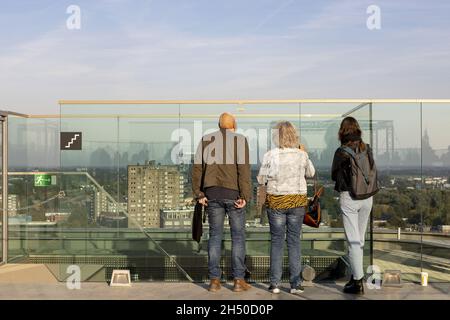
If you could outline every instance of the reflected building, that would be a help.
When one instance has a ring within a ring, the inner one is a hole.
[[[431,147],[429,134],[427,129],[426,128],[423,136],[422,139],[422,151],[421,149],[422,157],[422,161],[424,166],[439,166],[439,158],[436,154],[435,150]]]
[[[95,217],[98,218],[101,214],[106,212],[113,213],[120,213],[121,211],[119,207],[119,204],[110,200],[106,191],[102,190],[101,191],[97,191],[94,193],[95,203]],[[126,211],[127,207],[127,203],[120,203],[120,204]]]
[[[166,209],[178,209],[184,206],[184,200],[185,178],[177,165],[158,165],[153,161],[149,161],[142,165],[128,165],[128,211],[130,218],[134,219],[141,227],[160,228],[161,224],[161,210]]]
[[[194,207],[188,207],[184,209],[161,209],[160,218],[160,227],[163,228],[171,229],[191,228],[192,224],[192,220],[194,211]]]
[[[18,195],[14,194],[9,194],[8,197],[8,213],[10,216],[14,216],[18,214],[17,209],[18,211]],[[2,200],[2,194],[0,194],[0,204]]]

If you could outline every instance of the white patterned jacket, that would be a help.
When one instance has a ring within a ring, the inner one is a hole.
[[[267,193],[274,195],[299,194],[307,194],[307,185],[305,177],[310,178],[314,177],[315,173],[315,169],[306,152],[296,148],[276,148],[269,151],[264,155],[260,170],[257,177],[258,183],[262,185],[267,184]]]

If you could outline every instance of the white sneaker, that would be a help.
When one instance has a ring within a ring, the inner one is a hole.
[[[278,286],[272,285],[270,285],[269,290],[271,293],[275,294],[279,294],[281,292]]]
[[[300,294],[304,292],[304,288],[300,285],[296,286],[298,287],[292,288],[290,289],[290,293],[293,294]]]

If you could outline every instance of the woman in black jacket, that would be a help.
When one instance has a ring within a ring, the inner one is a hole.
[[[342,147],[349,147],[356,153],[367,150],[370,166],[373,167],[374,163],[372,154],[368,145],[365,144],[362,139],[362,132],[358,123],[353,117],[346,117],[341,124],[339,132],[339,139],[341,143],[341,147],[336,150],[333,161],[332,168],[332,180],[335,181],[335,189],[339,194],[340,207],[343,219],[344,229],[348,246],[348,253],[352,274],[350,281],[344,286],[344,292],[349,293],[360,294],[364,293],[364,289],[363,282],[364,278],[363,261],[363,251],[366,231],[373,202],[373,196],[363,200],[357,200],[351,197],[352,183],[352,170],[350,156]]]

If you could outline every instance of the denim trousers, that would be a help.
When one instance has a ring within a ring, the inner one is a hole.
[[[364,277],[363,262],[363,252],[365,240],[365,236],[373,202],[373,197],[362,200],[353,200],[348,192],[340,192],[340,206],[342,214],[345,235],[347,240],[348,250],[348,256],[354,280],[359,280]]]
[[[305,207],[296,207],[298,208],[286,209],[275,209],[267,208],[267,212],[270,226],[271,240],[270,263],[270,281],[272,285],[279,285],[282,277],[282,267],[285,238],[287,242],[291,288],[297,287],[301,282],[300,271],[301,273],[301,251],[300,240],[301,230],[305,213]]]
[[[225,215],[228,215],[229,219],[232,243],[232,275],[234,279],[244,279],[246,270],[245,261],[246,252],[245,247],[245,208],[235,209],[234,200],[209,200],[206,210],[208,216],[209,226],[208,259],[209,279],[221,279],[222,272],[220,267],[221,253]]]

